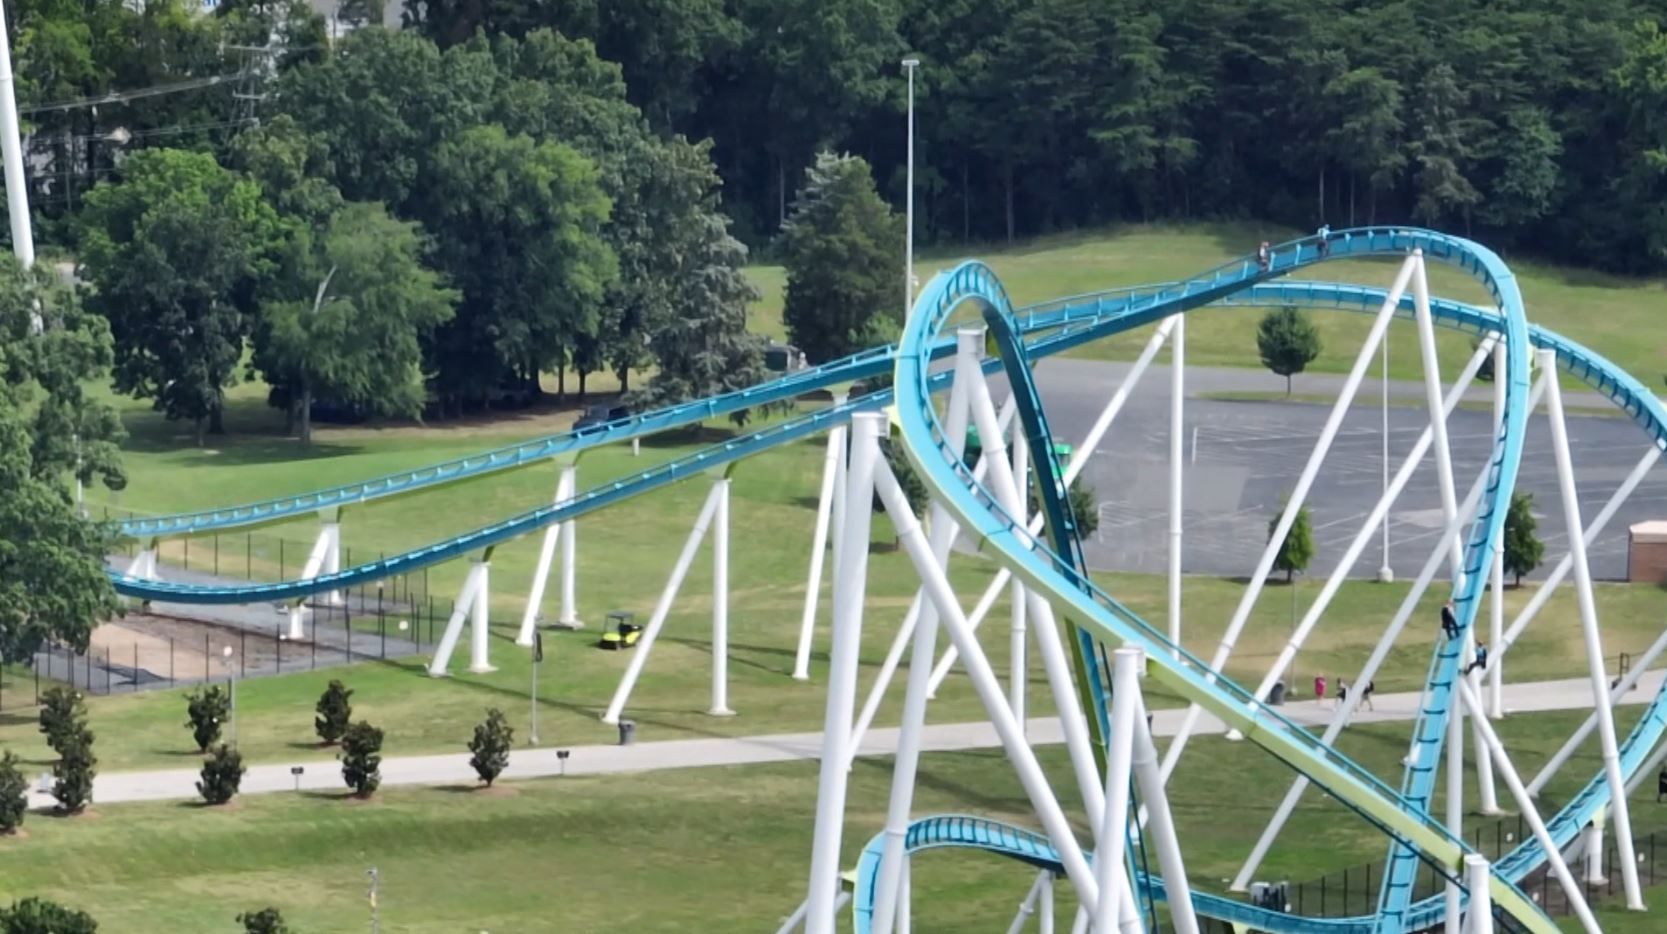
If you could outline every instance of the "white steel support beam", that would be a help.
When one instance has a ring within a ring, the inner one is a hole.
[[[832,644],[810,874],[806,934],[833,934],[835,922],[833,904],[839,887],[840,857],[848,775],[849,747],[860,644],[872,510],[866,507],[873,494],[876,473],[886,467],[879,455],[878,440],[885,429],[885,417],[877,413],[858,413],[851,418],[852,450],[843,502],[853,507],[844,510],[839,547],[846,552],[835,565]]]
[[[1048,878],[1041,891],[1040,903],[1038,908],[1040,919],[1038,928],[1039,934],[1054,934],[1055,924],[1054,889],[1053,885],[1054,877],[1051,871],[1047,871]]]
[[[1509,650],[1571,571],[1574,563],[1572,552],[1566,553],[1506,630],[1502,638],[1490,651],[1489,666],[1495,665]],[[1607,524],[1662,455],[1662,451],[1652,445],[1647,451],[1587,528],[1582,538],[1584,547],[1590,547]],[[1531,401],[1530,410],[1535,407]]]
[[[1009,692],[1011,708],[1022,729],[1026,726],[1026,704],[1028,660],[1027,612],[1026,589],[1022,581],[1014,577],[1010,585],[1010,603],[1011,625],[1009,650],[1010,660]],[[1016,419],[1012,425],[1012,468],[1017,489],[1012,516],[1020,522],[1028,524],[1029,502],[1029,452],[1022,422]],[[1040,456],[1051,456],[1051,452],[1039,452]]]
[[[1107,803],[1097,840],[1094,866],[1100,897],[1094,917],[1094,930],[1107,934],[1117,927],[1118,911],[1122,891],[1132,885],[1125,863],[1130,815],[1131,758],[1141,669],[1144,663],[1143,653],[1138,648],[1117,648],[1114,653],[1113,686],[1105,786]]]
[[[534,635],[556,550],[565,523],[551,523],[544,532],[531,586],[516,640],[517,645],[530,648],[534,643]],[[575,497],[575,474],[564,469],[560,473],[552,504],[559,505]]]
[[[13,250],[25,271],[33,266],[35,258],[20,135],[20,126],[16,105],[9,38],[4,11],[0,7],[0,156],[3,160],[5,185]]]
[[[1132,755],[1133,769],[1148,817],[1147,827],[1149,839],[1157,851],[1174,934],[1200,934],[1178,838],[1159,766],[1155,744],[1146,719],[1147,711],[1142,695],[1137,697]]]
[[[1027,892],[1026,896],[1021,902],[1017,912],[1008,929],[1006,934],[1020,934],[1028,925],[1029,919],[1034,913],[1043,888],[1051,885],[1051,872],[1047,870],[1041,870]]]
[[[1464,856],[1464,872],[1470,899],[1463,934],[1494,934],[1490,886],[1491,875],[1488,861],[1482,855],[1472,853]]]
[[[1272,686],[1287,669],[1296,654],[1318,623],[1364,551],[1378,527],[1423,461],[1435,439],[1434,416],[1431,426],[1427,426],[1363,523],[1312,605],[1306,610],[1298,626],[1256,689],[1254,698],[1265,698]],[[1490,336],[1471,358],[1438,410],[1442,419],[1455,409],[1490,350],[1489,344],[1494,338]],[[1241,740],[1242,734],[1235,730],[1228,734],[1229,738]]]
[[[1419,257],[1411,254],[1403,263],[1390,291],[1376,316],[1351,370],[1262,554],[1205,674],[1212,684],[1216,673],[1224,668],[1257,600],[1279,550],[1298,514],[1359,388],[1361,381],[1406,289]],[[1196,703],[1190,703],[1179,731],[1167,749],[1163,765],[1165,780],[1172,774],[1203,709]]]
[[[562,557],[561,604],[560,614],[557,625],[569,629],[579,629],[584,626],[578,614],[576,590],[577,546],[576,519],[570,518],[563,522],[560,537]],[[577,491],[577,463],[564,466],[561,483],[571,491]]]
[[[1445,748],[1442,753],[1445,759],[1445,823],[1449,835],[1458,840],[1463,840],[1464,736],[1463,710],[1461,705],[1453,705],[1448,717]],[[1446,934],[1460,934],[1462,893],[1457,881],[1449,876],[1444,886],[1445,911],[1444,919]],[[1485,752],[1478,748],[1478,756],[1485,756]]]
[[[642,635],[619,685],[601,719],[604,723],[617,724],[669,614],[686,575],[727,491],[726,481],[719,480],[712,486]],[[713,646],[715,664],[717,646]],[[717,612],[715,602],[714,621]]]
[[[727,675],[729,591],[729,551],[730,477],[728,473],[715,481],[712,494],[716,499],[713,522],[713,604],[711,653],[712,663],[711,703],[708,713],[713,716],[728,717],[736,713],[728,706]]]
[[[1426,402],[1433,432],[1439,494],[1444,516],[1449,518],[1457,513],[1457,502],[1441,387],[1440,363],[1435,344],[1433,319],[1430,308],[1426,269],[1421,249],[1413,253],[1416,264],[1412,283],[1414,295],[1415,313],[1426,393]],[[1463,544],[1458,535],[1451,536],[1451,565],[1455,582],[1460,577],[1463,567]]]
[[[1603,828],[1600,816],[1581,830],[1581,847],[1584,859],[1584,880],[1589,887],[1605,884],[1608,880],[1603,871],[1602,861],[1603,851]]]
[[[1067,487],[1078,477],[1101,442],[1161,347],[1178,324],[1181,316],[1177,315],[1167,319],[1160,324],[1080,444],[1076,446],[1062,477]],[[1002,589],[1009,581],[1012,573],[1003,566],[989,585],[970,616],[974,630],[980,625]],[[934,669],[929,689],[934,697],[955,660],[956,651],[951,645]],[[1044,517],[1039,513],[1031,518],[1026,528],[1033,536],[1041,530]],[[1013,396],[1008,396],[1000,415],[1006,420],[1013,411]]]
[[[1529,795],[1536,797],[1563,766],[1597,726],[1598,714],[1595,710],[1567,740],[1527,785]],[[1637,659],[1630,670],[1609,692],[1611,706],[1617,704],[1634,688],[1650,666],[1667,648],[1667,630],[1664,630],[1648,648]]]
[[[858,716],[852,734],[851,749],[858,750],[873,721],[905,652],[912,641],[921,615],[929,609],[923,588],[919,587],[897,632]],[[971,378],[982,378],[977,365],[983,346],[983,328],[958,328],[957,378],[951,389],[945,423],[953,450],[959,455],[964,448],[968,419],[966,386]],[[931,507],[932,542],[941,566],[947,567],[950,550],[959,531],[959,525],[950,513],[934,502]],[[981,457],[972,473],[975,480],[983,479],[989,463]],[[972,371],[961,371],[962,359],[968,360]],[[962,372],[973,372],[972,376],[962,379]],[[945,537],[937,535],[941,526]],[[915,662],[911,658],[911,677]]]
[[[1635,861],[1629,857],[1634,850],[1623,776],[1621,772],[1616,734],[1611,707],[1600,632],[1585,544],[1560,388],[1557,376],[1555,350],[1539,350],[1538,359],[1547,384],[1547,405],[1564,514],[1576,584],[1576,590],[1607,781],[1610,790],[1614,829],[1619,850],[1629,856],[1620,861],[1627,906],[1634,911],[1644,910]]]
[[[449,661],[460,639],[465,621],[471,624],[471,671],[483,672],[492,670],[487,657],[487,620],[488,578],[491,552],[490,548],[479,557],[471,559],[469,570],[460,589],[444,631],[428,670],[432,677],[441,677],[448,674]]]
[[[1464,703],[1482,730],[1488,754],[1493,757],[1498,772],[1510,790],[1521,814],[1529,825],[1565,895],[1571,908],[1580,920],[1587,934],[1603,934],[1586,901],[1583,892],[1573,876],[1521,781],[1509,757],[1487,717],[1480,697],[1468,681],[1459,678],[1455,683],[1460,690]]]
[[[841,475],[846,427],[836,424],[829,432],[820,489],[805,601],[801,622],[792,677],[797,680],[808,680],[810,657],[825,556],[829,541],[830,522],[837,526],[840,519],[833,506],[840,496],[836,488]],[[835,407],[843,405],[848,397],[846,392],[835,392],[833,403]]]
[[[322,513],[323,523],[299,575],[301,580],[311,580],[323,574],[335,574],[340,572],[341,556],[339,510],[329,510]],[[304,639],[304,620],[306,612],[306,598],[294,600],[288,611],[288,637],[292,639]],[[341,605],[343,601],[340,591],[330,591],[324,598],[329,605]]]
[[[1169,640],[1175,645],[1178,657],[1182,640],[1181,591],[1184,504],[1183,499],[1183,434],[1184,412],[1185,315],[1176,315],[1171,347],[1169,470],[1168,508],[1169,512],[1167,613]]]
[[[1043,828],[1058,853],[1062,867],[1076,889],[1079,903],[1092,911],[1097,909],[1100,893],[1094,874],[1036,757],[1024,737],[1002,691],[1001,684],[967,620],[943,571],[932,561],[929,545],[896,481],[883,460],[873,466],[876,487],[914,569],[927,585],[929,599],[934,603],[945,628],[959,650],[962,663]]]
[[[1472,723],[1472,730],[1478,754],[1473,757],[1478,792],[1477,811],[1483,815],[1496,816],[1504,813],[1499,806],[1491,759],[1480,751],[1484,749],[1480,729]],[[1473,671],[1467,676],[1480,695],[1483,689],[1483,671]]]
[[[927,688],[932,662],[936,655],[938,616],[935,607],[926,603],[923,587],[911,608],[913,642],[884,833],[883,849],[878,870],[872,929],[878,932],[890,932],[900,906],[903,878],[907,863],[905,840],[911,812],[928,699]],[[972,380],[983,380],[979,365],[984,336],[983,328],[962,328],[957,331],[956,373],[949,403],[947,426],[952,449],[959,453],[967,433],[969,387]],[[934,501],[929,546],[934,567],[944,568],[957,528],[948,511]],[[889,673],[883,672],[870,700],[878,700]],[[853,756],[865,723],[854,730],[851,745]],[[912,628],[907,619],[902,630]]]

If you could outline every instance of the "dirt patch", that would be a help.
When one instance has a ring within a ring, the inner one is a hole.
[[[0,846],[7,840],[23,840],[28,838],[29,834],[26,829],[19,827],[8,833],[0,834]]]
[[[486,797],[516,797],[520,792],[518,788],[504,784],[493,784],[495,785],[478,787],[473,791],[474,795]]]
[[[106,654],[111,664],[144,669],[160,677],[198,677],[204,673],[206,656],[203,651],[205,632],[212,652],[221,650],[216,643],[229,644],[229,634],[222,631],[209,632],[203,626],[141,614],[131,614],[119,620],[105,623],[96,628],[91,637],[93,654]]]

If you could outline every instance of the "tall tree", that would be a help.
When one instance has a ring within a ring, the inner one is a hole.
[[[1309,510],[1305,506],[1300,508],[1284,539],[1280,544],[1273,565],[1273,570],[1286,572],[1287,583],[1293,581],[1294,574],[1305,572],[1311,561],[1314,553],[1314,545]],[[1270,541],[1277,528],[1280,516],[1276,515],[1270,519],[1268,536]]]
[[[781,241],[787,278],[783,316],[791,339],[812,362],[825,362],[870,346],[901,323],[903,231],[898,216],[877,196],[867,163],[859,157],[822,153],[807,174]]]
[[[438,275],[422,264],[424,239],[418,225],[390,218],[380,204],[350,203],[333,217],[295,285],[304,297],[269,303],[264,309],[262,358],[293,383],[293,397],[302,444],[311,443],[311,406],[320,397],[371,415],[413,417],[421,412],[425,395],[422,365],[422,341],[451,318],[457,294],[441,285]]]
[[[443,206],[435,223],[436,257],[462,295],[455,318],[437,331],[429,347],[430,365],[436,370],[443,396],[455,403],[484,396],[508,380],[535,388],[538,373],[557,364],[581,335],[596,335],[602,296],[617,273],[617,258],[599,234],[611,206],[598,185],[595,166],[569,146],[506,134],[499,126],[482,126],[445,141],[437,156],[435,198]]]
[[[224,389],[234,383],[259,285],[272,273],[280,232],[277,217],[256,185],[219,166],[210,155],[159,148],[138,153],[125,163],[123,180],[89,192],[83,217],[82,258],[84,272],[94,287],[88,303],[109,320],[116,347],[115,385],[121,391],[150,400],[168,418],[194,420],[199,445],[206,429],[220,432]]]
[[[1528,493],[1513,493],[1506,518],[1502,548],[1502,562],[1504,571],[1513,575],[1515,585],[1520,585],[1522,577],[1536,569],[1543,560],[1544,544],[1536,537],[1537,521],[1533,515],[1533,495]]]
[[[86,649],[93,627],[116,611],[115,595],[102,566],[113,540],[109,529],[80,517],[64,482],[72,475],[86,483],[98,477],[108,489],[122,489],[126,481],[116,448],[124,433],[113,409],[88,397],[87,389],[107,373],[112,359],[109,328],[103,319],[82,309],[76,295],[62,286],[44,264],[26,272],[9,253],[0,259],[0,652],[8,659],[28,658],[48,640]]]

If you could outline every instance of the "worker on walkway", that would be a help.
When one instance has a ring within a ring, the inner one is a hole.
[[[1374,709],[1372,705],[1372,695],[1375,690],[1375,681],[1369,680],[1361,690],[1361,699],[1360,706],[1368,710]]]
[[[1441,613],[1441,625],[1447,639],[1456,639],[1459,634],[1459,628],[1453,610],[1454,602],[1450,599],[1444,603]]]
[[[1323,224],[1316,232],[1319,239],[1318,252],[1320,257],[1325,259],[1329,254],[1329,240],[1331,229],[1328,224]]]
[[[1485,671],[1488,655],[1488,649],[1486,643],[1478,642],[1474,651],[1474,660],[1465,667],[1464,674],[1468,675],[1474,670],[1480,669]]]
[[[1270,247],[1268,241],[1262,241],[1258,249],[1257,255],[1259,268],[1263,271],[1269,270],[1271,261]]]

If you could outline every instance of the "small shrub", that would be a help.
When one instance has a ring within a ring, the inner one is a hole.
[[[39,716],[40,732],[44,734],[50,747],[61,756],[69,737],[85,729],[86,725],[86,712],[81,693],[66,687],[53,687],[42,694]]]
[[[8,908],[0,909],[0,934],[97,934],[97,924],[93,918],[86,914],[43,899],[31,897],[14,903]]]
[[[501,710],[494,708],[487,710],[487,719],[475,728],[473,738],[468,745],[471,752],[470,764],[482,781],[489,787],[508,765],[513,735],[513,729],[509,727]]]
[[[200,752],[206,752],[220,737],[223,725],[227,722],[230,710],[229,692],[215,684],[193,692],[188,697],[188,724]]]
[[[64,748],[60,751],[61,759],[54,767],[53,773],[56,779],[52,793],[57,800],[62,811],[73,814],[82,811],[91,800],[97,760],[92,750],[94,734],[84,729],[64,740]]]
[[[316,706],[315,730],[325,745],[333,745],[341,741],[348,728],[352,713],[350,699],[353,693],[340,680],[331,680]]]
[[[377,789],[380,783],[380,751],[384,736],[383,731],[362,720],[347,728],[341,739],[342,751],[340,755],[345,783],[360,797],[367,797]]]
[[[209,805],[221,805],[231,800],[238,792],[245,769],[240,752],[222,744],[215,748],[212,755],[203,763],[200,780],[196,785],[197,790]]]
[[[27,809],[28,780],[18,768],[19,758],[8,749],[0,758],[0,834],[12,834],[22,825]]]
[[[258,911],[241,914],[237,917],[237,921],[242,924],[245,934],[290,934],[291,930],[284,921],[280,912],[274,907],[267,907]]]

